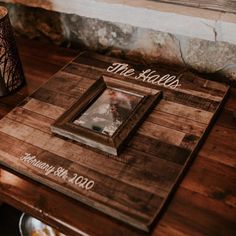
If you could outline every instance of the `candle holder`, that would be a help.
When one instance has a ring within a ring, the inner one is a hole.
[[[22,67],[15,40],[13,31],[8,14],[8,10],[4,7],[0,7],[0,97],[5,96],[14,92],[18,89],[25,84],[25,79]]]

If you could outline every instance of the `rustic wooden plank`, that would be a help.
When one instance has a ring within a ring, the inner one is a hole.
[[[43,108],[44,113],[37,113],[41,110],[42,102],[34,99],[31,99],[28,103],[21,108],[16,108],[16,111],[11,112],[14,114],[9,114],[7,118],[13,119],[11,120],[22,121],[20,123],[33,127],[45,132],[50,133],[49,128],[50,124],[52,123],[52,119],[56,120],[63,111],[63,109],[56,107],[59,111],[59,114],[53,112],[53,108],[55,108],[55,106],[47,104]],[[155,139],[145,136],[142,134],[137,134],[134,138],[129,145],[133,148],[149,154],[158,156],[158,158],[169,160],[179,164],[184,164],[188,154],[189,156],[189,151],[166,143],[161,142]],[[48,122],[43,122],[42,126],[38,125],[38,121],[37,117],[41,117],[40,114],[45,115],[43,116],[49,117]],[[23,118],[18,119],[15,114],[20,114],[24,113],[25,111],[30,117],[31,124],[27,118]],[[34,112],[28,113],[26,109]],[[122,156],[128,163],[127,158]]]
[[[155,137],[159,140],[165,142],[176,145],[180,144],[185,136],[185,133],[178,131],[174,131],[166,127],[154,124],[147,121],[145,121],[143,125],[139,128],[139,133],[147,135],[151,137]],[[31,101],[24,106],[24,108],[29,109],[34,112],[46,115],[48,117],[53,119],[58,118],[62,111],[63,113],[63,108],[58,108],[54,106],[49,105],[48,103],[46,104],[40,101],[33,99]],[[146,132],[151,130],[149,130],[150,125],[152,128],[152,132]],[[41,108],[42,110],[43,108],[42,113],[41,112]],[[37,122],[36,125],[34,126],[37,126]]]
[[[233,114],[235,111],[236,110],[231,111],[233,110],[223,109],[221,114],[220,115],[218,119],[221,124],[222,127],[228,128],[234,130],[236,129],[236,124],[235,119]]]
[[[194,135],[190,134],[186,134],[183,139],[180,145],[180,147],[191,150],[194,150],[196,147],[200,139],[200,138]]]
[[[212,131],[211,136],[208,137],[209,140],[218,139],[220,140],[216,140],[216,144],[217,143],[219,142],[228,146],[232,146],[233,147],[236,142],[236,130],[234,129],[224,127],[216,125],[212,128]]]
[[[178,131],[173,130],[169,128],[167,128],[163,126],[156,125],[150,122],[146,121],[140,127],[138,131],[140,134],[144,134],[147,136],[161,141],[164,142],[175,145],[180,145],[185,135],[185,133]]]
[[[220,116],[217,123],[208,137],[207,142],[208,143],[204,144],[204,148],[200,151],[200,156],[210,158],[211,160],[216,161],[225,165],[233,167],[236,167],[236,159],[234,154],[236,150],[235,148],[236,122],[233,120],[232,115],[232,111],[224,110],[223,111]],[[230,117],[229,112],[231,112],[231,116]]]
[[[84,202],[104,212],[129,223],[139,228],[147,230],[150,225],[159,214],[160,207],[165,205],[170,194],[177,185],[179,180],[185,169],[189,164],[206,131],[209,127],[209,123],[214,115],[225,96],[228,87],[215,82],[209,82],[185,72],[181,80],[181,87],[175,90],[161,87],[165,98],[158,104],[149,117],[142,125],[121,155],[117,157],[106,155],[67,139],[52,135],[49,128],[52,122],[74,103],[88,87],[102,75],[107,66],[117,59],[106,57],[102,57],[91,54],[88,58],[85,53],[81,60],[77,58],[75,63],[56,74],[52,79],[0,122],[0,128],[3,140],[9,137],[19,145],[12,154],[7,146],[0,148],[1,152],[0,159],[4,159],[4,164],[8,166],[15,165],[17,153],[22,153],[28,150],[34,152],[33,148],[38,149],[37,156],[43,160],[63,166],[74,172],[78,170],[86,176],[96,178],[98,184],[92,193],[84,194],[68,185],[65,180],[58,180],[39,173],[35,173],[34,178],[52,187],[56,185],[58,190],[66,194],[70,193],[73,198],[80,199]],[[170,73],[168,67],[161,67],[156,70],[161,74]],[[137,71],[148,69],[146,65],[140,65],[133,63]],[[198,189],[200,185],[194,185],[198,187],[188,191],[198,191],[203,197],[206,192]],[[172,74],[181,73],[179,68],[173,68]],[[33,171],[23,172],[17,168],[22,174],[29,175]],[[151,88],[151,84],[137,82]],[[235,199],[229,201],[232,206]],[[121,75],[115,78],[123,79]],[[232,121],[227,128],[231,127]],[[132,208],[129,213],[128,207]],[[40,82],[35,79],[36,84]]]
[[[70,91],[70,96],[73,96],[77,98],[91,86],[94,82],[94,80],[91,80],[78,75],[74,75],[69,73],[66,73],[61,71],[56,74],[45,84],[41,87],[43,88],[57,92],[60,91],[60,93],[64,93],[68,95],[68,91]]]
[[[236,176],[234,175],[235,169],[231,167],[219,163],[207,158],[207,157],[203,159],[200,155],[195,164],[196,169],[189,172],[188,176],[188,180],[183,182],[182,186],[194,192],[198,192],[207,197],[212,198],[218,200],[231,207],[236,208],[236,192],[231,190],[236,188]],[[203,181],[199,181],[199,178],[205,180]]]
[[[179,91],[165,91],[164,94],[163,98],[169,101],[177,103],[191,107],[203,110],[210,112],[214,112],[216,111],[219,104],[219,102],[206,98],[199,96],[192,95],[191,93],[189,94],[183,93]]]
[[[151,137],[154,137],[161,141],[176,145],[180,144],[185,136],[185,133],[178,131],[174,131],[166,127],[154,124],[147,121],[145,121],[143,125],[140,128],[138,132],[142,134],[145,134]],[[26,104],[26,109],[29,109],[28,107],[30,106],[30,110],[41,113],[38,109],[41,105],[41,102],[39,102],[34,99],[35,100],[31,100],[29,104]],[[44,108],[43,109],[43,114],[47,113],[46,115],[50,118],[57,118],[57,113],[55,117],[53,111],[54,110],[50,110],[50,105],[47,104],[46,106],[40,108]],[[64,110],[60,109],[59,109],[59,114]],[[57,102],[58,106],[61,103]],[[55,106],[51,107],[55,109]],[[35,104],[36,102],[36,108],[35,106],[34,108]],[[150,131],[150,127],[152,127],[151,129]],[[49,114],[48,112],[49,109]],[[146,131],[148,130],[149,132]]]
[[[177,0],[153,0],[151,1],[155,1],[167,3],[172,3],[180,5],[190,6],[193,7],[206,9],[217,10],[227,12],[236,13],[236,4],[235,0],[210,0],[206,1],[200,0]]]
[[[1,184],[0,193],[1,199],[10,204],[18,208],[31,214],[47,224],[51,225],[67,235],[76,236],[80,235],[82,233],[92,235],[114,235],[114,231],[119,235],[141,236],[145,233],[139,230],[135,230],[131,227],[127,227],[127,225],[115,220],[110,220],[106,215],[101,213],[90,207],[52,189],[34,181],[18,176],[14,173],[1,169],[0,176]]]
[[[168,160],[175,163],[183,165],[186,161],[190,153],[190,151],[181,147],[162,142],[159,141],[153,138],[148,137],[141,134],[137,134],[130,142],[129,146],[140,151],[149,155],[155,155],[162,159]]]
[[[117,207],[130,216],[144,222],[149,220],[148,215],[151,214],[154,209],[152,204],[161,204],[161,198],[149,193],[134,187],[121,182],[111,177],[104,176],[98,172],[92,171],[87,168],[80,165],[76,165],[73,163],[67,160],[57,156],[51,153],[48,153],[33,146],[1,134],[0,136],[2,141],[4,139],[10,146],[12,143],[16,143],[19,145],[14,145],[14,148],[10,149],[5,146],[1,148],[0,155],[5,157],[5,159],[11,159],[12,163],[20,157],[16,156],[19,154],[19,148],[20,146],[20,151],[23,155],[29,149],[35,149],[38,159],[42,160],[54,165],[55,162],[48,162],[48,157],[56,161],[58,167],[63,164],[63,165],[68,166],[68,168],[72,173],[75,172],[79,173],[80,175],[87,176],[92,179],[96,179],[96,184],[89,194],[93,198],[97,199],[97,203],[98,205],[103,202],[105,202],[104,209],[111,204],[115,213]],[[36,168],[32,167],[28,165],[23,162],[18,162],[18,164],[15,168],[23,170],[27,176],[29,172],[29,168],[34,172],[38,172],[36,179],[41,182],[43,174]],[[76,194],[80,193],[79,199],[83,202],[89,200],[89,198],[84,198],[84,190],[72,185],[70,187],[67,183],[64,191],[69,191],[72,196],[74,189],[76,189]],[[58,183],[61,186],[65,184],[64,180],[59,178],[55,182],[55,179],[49,175],[45,178],[48,180],[50,179],[54,184],[50,183],[51,187],[58,188]],[[135,192],[135,198],[129,195],[133,192]],[[132,210],[129,209],[131,204],[132,206]],[[117,189],[118,186],[121,189]],[[138,200],[139,204],[136,204]],[[45,179],[43,177],[43,182]],[[83,195],[80,194],[83,192]],[[113,214],[112,212],[109,214]]]
[[[185,134],[178,131],[175,131],[175,135],[173,135],[173,131],[169,130],[169,132],[167,132],[168,129],[169,128],[151,124],[153,128],[152,129],[154,133],[152,135],[150,134],[148,135],[159,137],[160,140],[168,142],[174,144],[180,144],[184,138]],[[207,121],[211,115],[210,113],[205,112],[207,116],[206,118],[204,116],[204,111],[193,109],[190,108],[186,109],[187,108],[183,106],[181,107],[180,107],[178,115],[181,116],[181,111],[184,111],[186,116],[188,117],[192,116],[192,111],[194,110],[195,114],[199,114],[196,118],[197,121],[205,119],[207,123]],[[47,91],[43,93],[46,94],[46,98],[47,100],[45,100],[45,97],[38,97],[34,95],[32,96],[45,101],[50,101],[50,103],[59,105],[63,104],[64,101],[68,102],[68,100],[64,98],[67,95],[63,95],[63,101],[57,100],[59,99],[53,100],[47,99],[49,98],[48,97],[48,93],[49,95],[51,90],[45,90]],[[146,132],[145,126],[144,122],[144,126],[141,127],[140,132]],[[46,83],[45,88],[50,88],[50,83],[48,86]],[[52,84],[55,84],[56,79],[53,78],[53,80]],[[187,146],[185,147],[191,148],[195,145],[194,144],[191,146]],[[68,107],[72,104],[72,102],[68,105],[66,104],[67,108]],[[55,96],[53,92],[51,92],[51,96]],[[163,110],[167,111],[166,107],[164,106]],[[91,86],[90,81],[89,84],[85,86]],[[172,105],[171,110],[173,110],[173,106]],[[177,103],[177,107],[179,108],[179,106]],[[65,108],[65,105],[61,106]],[[162,135],[164,131],[165,135]],[[39,93],[42,95],[42,92]],[[179,110],[177,108],[177,110],[175,112]],[[59,77],[60,79],[60,74]],[[160,108],[161,110],[161,105]]]
[[[178,164],[183,165],[190,153],[190,151],[170,144],[161,142],[155,139],[145,136],[141,134],[136,134],[129,144],[131,148],[142,152],[143,154],[147,154],[155,156],[159,158],[173,162]],[[17,107],[10,113],[7,116],[9,119],[14,120],[25,125],[35,128],[47,133],[51,134],[50,126],[54,121],[53,119],[40,115],[36,109],[36,112],[19,107]],[[120,157],[124,162],[128,163],[132,162],[132,165],[136,165],[135,162],[142,162],[141,167],[144,163],[147,168],[151,170],[154,164],[151,161],[149,166],[148,158],[145,158],[146,160],[142,158],[135,160],[135,155],[139,154],[129,151]],[[63,146],[64,143],[59,144],[59,140],[53,140],[55,146]],[[129,158],[125,157],[129,154]]]
[[[174,130],[180,131],[184,133],[190,133],[199,137],[201,136],[206,128],[206,125],[180,116],[169,114],[165,112],[155,110],[155,111],[152,112],[147,119],[147,121],[149,121],[155,124],[156,124],[173,129]]]
[[[94,80],[94,76],[92,77],[93,79],[85,78],[81,80],[85,75],[83,77],[78,75],[70,74],[72,73],[59,72],[45,85],[43,87],[50,90],[61,92],[67,92],[69,86],[70,94],[71,95],[76,96],[77,98],[80,93],[85,91],[89,86],[91,86]],[[165,90],[164,95],[163,97],[167,100],[197,108],[211,112],[214,112],[217,108],[219,104],[219,102],[210,100],[210,99],[192,95],[193,94],[187,94],[182,92]]]
[[[16,121],[20,123],[27,124],[28,126],[37,127],[42,131],[46,132],[50,132],[50,126],[54,121],[54,120],[36,113],[29,111],[29,110],[18,107],[17,107],[10,113],[8,115],[9,118]]]
[[[181,82],[181,86],[177,88],[177,91],[183,92],[189,94],[207,98],[208,99],[212,99],[216,101],[221,101],[221,98],[224,94],[227,89],[227,85],[221,84],[213,81],[209,81],[189,72],[183,72],[181,68],[176,71],[175,75],[178,76],[181,74],[180,80]],[[70,73],[77,74],[81,71],[82,67],[87,67],[87,70],[85,69],[88,74],[91,75],[91,73],[97,73],[97,77],[101,72],[111,74],[105,71],[112,63],[117,62],[125,62],[118,59],[110,57],[100,56],[88,52],[83,54],[75,59],[74,62],[79,64],[76,69],[76,65],[68,65],[64,70]],[[163,65],[154,65],[150,67],[146,65],[137,64],[130,62],[130,66],[135,68],[135,71],[138,73],[142,72],[142,71],[150,68],[152,69],[162,76],[169,73],[169,68],[167,68]],[[94,75],[93,78],[97,78]],[[133,78],[132,76],[128,78]],[[158,87],[162,87],[157,85],[156,85]],[[174,73],[174,67],[173,70]]]
[[[56,119],[65,112],[65,109],[61,108],[61,107],[50,104],[33,98],[31,98],[23,107],[28,110],[38,114],[40,110],[40,114],[47,117],[55,120]]]
[[[224,144],[220,142],[219,142],[215,139],[217,138],[211,139],[208,138],[206,143],[204,144],[203,148],[200,152],[199,155],[203,156],[201,157],[206,157],[212,160],[212,161],[216,161],[223,164],[231,167],[236,168],[236,159],[235,157],[236,149],[235,145],[231,146],[231,145]]]
[[[184,188],[180,188],[176,195],[176,201],[173,202],[169,208],[168,212],[164,216],[162,221],[155,229],[153,233],[155,235],[159,235],[163,236],[168,235],[172,236],[181,235],[234,235],[236,230],[235,225],[235,211],[218,201],[213,199],[207,198],[195,192],[190,191]]]
[[[32,99],[33,98],[41,101],[47,103],[67,109],[68,108],[77,100],[72,96],[66,95],[62,93],[42,88],[41,88],[31,95]]]
[[[73,60],[74,63],[71,63],[63,69],[69,73],[76,74],[84,74],[90,76],[94,80],[94,72],[98,75],[114,62],[124,63],[127,64],[132,65],[137,72],[141,72],[142,69],[147,69],[147,67],[152,68],[161,72],[161,74],[166,74],[170,71],[168,65],[160,64],[148,65],[135,62],[112,57],[106,56],[100,54],[96,54],[92,52],[85,52]],[[196,87],[197,91],[204,89],[203,91],[206,91],[208,95],[213,93],[215,95],[223,95],[228,89],[228,85],[221,83],[216,82],[212,80],[207,80],[202,78],[197,75],[188,72],[182,68],[175,67],[171,66],[172,72],[176,72],[178,75],[182,74],[181,78],[184,78],[184,82],[183,87],[188,86],[186,87],[192,88]]]
[[[212,118],[213,114],[214,113],[212,113],[198,109],[197,109],[180,104],[175,103],[164,100],[162,100],[158,105],[156,108],[157,111],[165,112],[170,114],[182,117],[187,118],[194,121],[204,124],[208,124],[209,120]]]
[[[216,85],[217,83],[213,81],[210,83],[205,80],[191,74],[186,74],[182,79],[185,81],[182,83],[180,88],[172,91],[161,86],[155,85],[158,89],[161,89],[164,93],[164,98],[167,100],[173,101],[175,98],[177,103],[180,103],[186,105],[192,106],[192,107],[204,109],[208,111],[215,111],[221,99],[227,89],[227,85]],[[78,75],[85,76],[91,79],[95,79],[100,77],[101,75],[105,74],[116,77],[123,78],[120,76],[109,73],[104,69],[90,66],[92,65],[77,64],[73,64],[73,63],[64,68],[65,72]],[[147,86],[152,87],[153,85],[143,82]],[[163,70],[163,75],[168,72]],[[133,76],[129,78],[134,79]]]
[[[89,150],[72,143],[64,141],[56,137],[51,137],[51,135],[11,120],[5,118],[3,119],[4,125],[0,127],[1,131],[18,139],[34,145],[49,152],[60,155],[62,157],[81,165],[86,166],[104,174],[110,176],[119,177],[119,179],[128,183],[131,181],[133,185],[139,186],[139,188],[145,189],[153,193],[157,191],[162,196],[166,196],[166,190],[170,187],[172,182],[177,176],[178,170],[182,167],[158,158],[146,157],[145,155],[139,154],[140,158],[139,162],[135,161],[135,157],[138,153],[133,153],[128,151],[123,155],[124,162],[118,161],[111,159],[107,162],[107,157],[103,155],[99,155],[95,152]],[[126,163],[132,163],[126,173],[121,173]],[[57,144],[56,149],[52,146]],[[158,172],[154,172],[154,170],[159,170]],[[24,128],[23,132],[19,131]],[[81,155],[81,159],[77,157]],[[165,178],[166,174],[169,178]]]

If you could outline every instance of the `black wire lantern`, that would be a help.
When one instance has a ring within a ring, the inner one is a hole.
[[[0,96],[4,96],[12,93],[25,84],[25,79],[23,71],[22,66],[18,52],[14,35],[9,18],[7,9],[3,7],[0,7]]]

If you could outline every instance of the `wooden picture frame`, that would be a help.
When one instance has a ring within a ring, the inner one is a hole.
[[[148,114],[157,103],[161,96],[161,91],[136,84],[131,81],[125,81],[106,76],[102,76],[102,78],[98,79],[62,116],[57,119],[55,123],[51,126],[51,131],[56,134],[69,138],[78,142],[110,154],[117,156],[125,146],[125,144]]]

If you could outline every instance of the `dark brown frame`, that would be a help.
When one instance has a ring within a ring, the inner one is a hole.
[[[71,139],[113,155],[118,155],[124,147],[126,142],[131,136],[147,115],[156,104],[158,100],[161,96],[161,91],[136,84],[130,81],[126,81],[106,76],[102,76],[102,78],[98,79],[64,114],[61,115],[51,127],[52,132],[54,133]],[[141,100],[132,112],[128,119],[122,123],[120,127],[115,132],[111,137],[106,135],[75,124],[73,122],[76,118],[85,112],[90,105],[99,97],[106,88],[113,88],[132,93],[136,94],[143,97]]]

